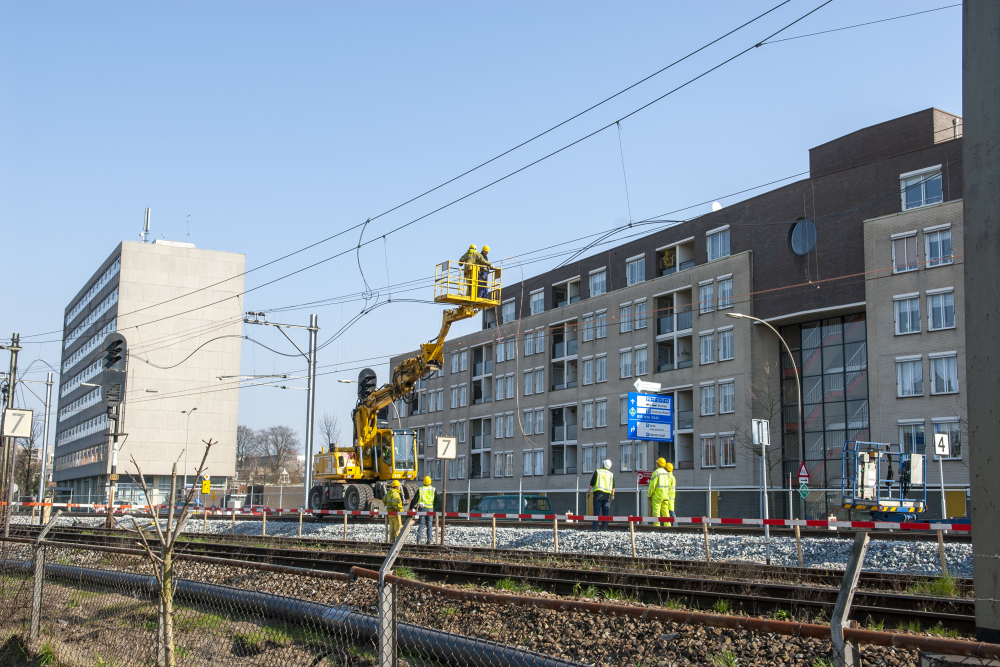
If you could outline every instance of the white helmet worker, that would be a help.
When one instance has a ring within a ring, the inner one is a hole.
[[[604,468],[610,470],[612,466],[612,462],[609,458],[604,461]]]

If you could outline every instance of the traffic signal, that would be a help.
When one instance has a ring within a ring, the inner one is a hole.
[[[363,400],[376,389],[377,377],[375,371],[369,368],[365,368],[359,373],[358,380],[358,396],[359,400]]]
[[[111,333],[105,339],[102,349],[103,358],[102,365],[102,397],[106,406],[113,407],[119,406],[124,397],[126,377],[127,349],[127,343],[125,337],[120,333]]]

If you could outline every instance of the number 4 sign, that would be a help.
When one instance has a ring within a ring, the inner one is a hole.
[[[4,409],[4,419],[3,436],[15,438],[30,438],[33,415],[33,410]]]
[[[948,434],[944,433],[934,433],[934,441],[935,455],[946,458],[950,457],[950,443]]]

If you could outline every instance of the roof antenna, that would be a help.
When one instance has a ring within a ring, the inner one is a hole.
[[[187,214],[187,230],[186,241],[190,243],[190,222],[191,214]]]
[[[144,224],[143,231],[139,234],[144,244],[148,242],[148,236],[150,232],[150,227],[151,209],[147,207],[145,210],[144,219]]]

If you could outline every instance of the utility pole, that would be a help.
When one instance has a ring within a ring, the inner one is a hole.
[[[13,511],[13,478],[15,458],[14,438],[8,437],[4,443],[4,459],[2,463],[3,467],[0,471],[0,492],[6,488],[6,504],[3,522],[3,531],[4,537],[9,536],[9,530],[10,518]],[[12,336],[12,343],[8,346],[0,346],[0,349],[5,349],[11,352],[5,409],[13,409],[14,396],[16,383],[17,361],[18,352],[22,349],[19,344],[19,334],[15,332]],[[0,418],[0,430],[4,421]]]
[[[1000,531],[996,531],[996,519],[1000,514],[1000,456],[996,447],[1000,437],[1000,376],[996,372],[996,324],[1000,319],[1000,270],[995,259],[1000,255],[1000,3],[993,0],[964,0],[963,7],[963,154],[965,260],[966,364],[969,448],[970,452],[972,539],[977,641],[1000,643]]]
[[[45,409],[44,415],[42,444],[40,448],[41,465],[40,470],[39,493],[38,498],[39,502],[45,502],[47,468],[49,423],[51,408],[51,398],[52,388],[54,384],[53,376],[53,372],[49,371],[47,374],[47,380],[43,383],[39,381],[27,380],[21,379],[22,384],[29,383],[46,384],[46,392],[44,401],[42,401]],[[44,521],[44,512],[39,512],[39,525],[43,525]],[[26,386],[26,387],[37,399],[42,400],[31,388]]]
[[[317,359],[318,317],[315,313],[310,316],[310,322],[309,326],[283,324],[267,322],[265,312],[247,312],[243,323],[275,326],[307,361],[307,391],[306,432],[304,438],[305,457],[303,483],[304,487],[303,508],[308,508],[310,490],[312,486],[313,464],[313,437],[315,414],[316,377]],[[297,329],[304,329],[309,331],[308,353],[302,351],[300,347],[285,333],[284,328]]]

